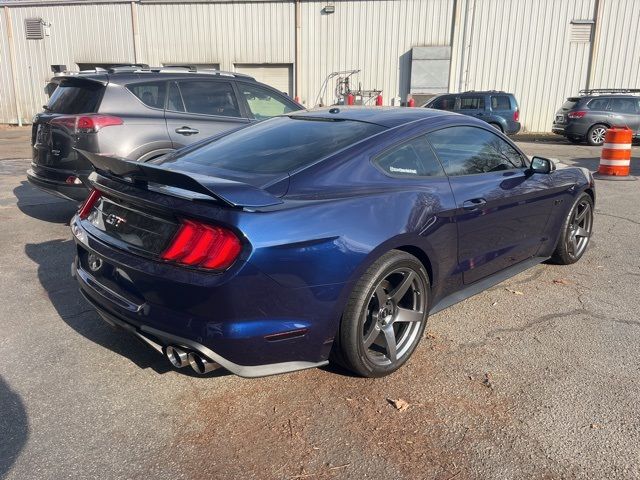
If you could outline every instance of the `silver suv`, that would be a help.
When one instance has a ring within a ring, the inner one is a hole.
[[[552,132],[564,136],[573,143],[580,143],[585,141],[590,145],[597,146],[603,144],[605,135],[607,129],[614,126],[626,126],[632,130],[635,138],[640,138],[640,96],[634,95],[640,92],[640,90],[612,89],[582,90],[579,97],[569,97],[556,113],[552,126]]]
[[[286,95],[246,75],[210,70],[206,71],[186,68],[142,69],[138,67],[118,67],[112,69],[61,75],[53,78],[46,90],[53,92],[43,112],[35,116],[32,129],[33,161],[26,177],[33,184],[53,194],[81,202],[87,195],[87,178],[91,171],[91,164],[76,149],[113,155],[135,161],[147,161],[200,140],[256,121],[304,108]]]

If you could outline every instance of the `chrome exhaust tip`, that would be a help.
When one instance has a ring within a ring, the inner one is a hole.
[[[165,353],[166,357],[172,365],[176,368],[181,368],[189,365],[189,361],[187,352],[180,348],[175,346],[166,346]]]
[[[220,368],[220,365],[205,358],[197,353],[191,352],[188,355],[188,361],[193,370],[198,374],[203,375],[209,372]]]

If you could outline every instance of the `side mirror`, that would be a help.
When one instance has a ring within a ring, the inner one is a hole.
[[[549,159],[542,157],[534,156],[531,161],[530,172],[535,173],[548,174],[556,170],[555,163]]]

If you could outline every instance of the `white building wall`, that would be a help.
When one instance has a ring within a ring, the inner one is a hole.
[[[520,120],[524,130],[536,132],[550,131],[553,115],[568,96],[576,95],[580,89],[585,88],[588,75],[590,43],[570,43],[571,20],[586,20],[593,19],[595,0],[466,0],[462,7],[470,22],[467,22],[466,53],[460,64],[458,91],[471,90],[502,90],[514,93],[519,102],[521,110]]]
[[[174,4],[141,4],[137,6],[140,40],[139,62],[154,65],[173,63],[218,63],[223,70],[233,71],[235,63],[251,64],[262,63],[295,63],[295,22],[293,1],[279,2],[249,2]]]
[[[77,68],[76,63],[86,61],[103,62],[131,62],[133,57],[133,42],[131,30],[130,4],[126,3],[102,4],[11,7],[10,12],[13,25],[14,42],[16,54],[16,70],[18,81],[18,101],[24,122],[29,121],[35,113],[42,110],[42,105],[48,100],[43,90],[52,75],[49,65],[56,64],[64,64],[71,68]],[[49,36],[45,36],[43,40],[27,40],[25,35],[25,19],[39,17],[51,24]],[[8,48],[3,44],[1,90],[3,99],[6,92],[12,95],[13,89],[9,72]],[[0,122],[16,122],[15,104],[8,106],[2,101]]]
[[[554,112],[564,100],[586,86],[640,88],[640,0],[463,0],[301,0],[300,82],[300,99],[308,106],[314,105],[322,83],[329,73],[340,70],[361,69],[351,85],[362,84],[363,89],[382,89],[385,105],[399,95],[404,102],[409,88],[411,47],[452,45],[450,91],[497,89],[514,92],[520,102],[522,127],[527,131],[549,131]],[[50,64],[65,64],[74,70],[79,62],[133,62],[155,65],[166,63],[219,64],[222,69],[233,71],[236,64],[296,64],[294,0],[215,0],[193,3],[144,2],[135,4],[115,0],[111,3],[64,4],[7,2],[12,19],[17,63],[18,99],[23,121],[29,121],[47,99],[42,90],[51,75]],[[0,20],[0,123],[17,121],[3,13]],[[593,20],[599,3],[599,32],[594,41],[594,62],[590,68],[591,44],[570,42],[571,20]],[[43,40],[25,40],[24,19],[38,16],[51,23],[51,35]],[[335,5],[335,13],[322,13],[325,5]],[[332,101],[333,82],[323,101]]]
[[[597,47],[596,64],[594,71],[592,88],[640,88],[640,0],[601,0],[600,25],[600,34],[594,45]]]
[[[385,104],[389,104],[391,98],[402,95],[404,102],[409,86],[410,51],[413,46],[434,45],[450,45],[453,8],[454,0],[383,0],[377,1],[350,0],[333,2],[321,1],[302,2],[301,99],[312,106],[326,75],[336,71],[360,69],[360,73],[352,78],[356,87],[361,81],[363,89],[382,89]],[[322,14],[322,9],[329,3],[335,4],[335,14]],[[333,97],[329,93],[325,103]]]

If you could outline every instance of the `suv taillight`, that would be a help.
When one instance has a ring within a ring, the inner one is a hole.
[[[122,118],[116,116],[97,114],[87,114],[85,115],[67,115],[55,118],[51,120],[50,124],[61,126],[74,133],[94,133],[105,127],[116,125],[121,125],[124,123]]]
[[[161,256],[162,259],[184,265],[215,270],[223,270],[229,267],[236,259],[240,253],[241,249],[240,241],[234,233],[227,229],[221,227],[209,225],[192,220],[182,220],[181,224],[171,243]]]
[[[514,112],[513,116],[513,120],[514,122],[518,122],[519,120],[519,111],[517,108]]]
[[[574,111],[576,112],[571,112],[567,114],[567,117],[571,119],[577,119],[581,118],[585,116],[587,112],[585,111]]]
[[[87,198],[84,202],[80,207],[78,211],[78,216],[82,219],[86,219],[97,201],[102,195],[102,194],[99,190],[93,189]]]

